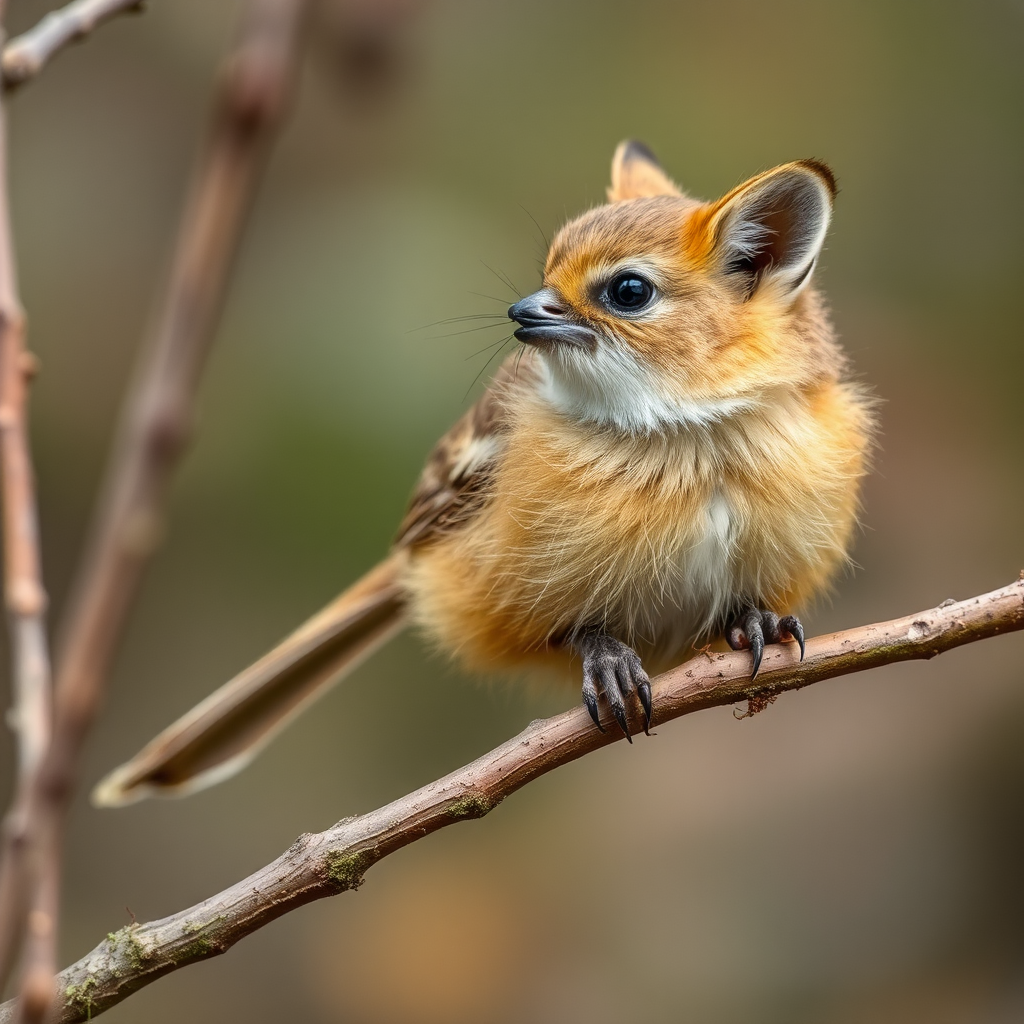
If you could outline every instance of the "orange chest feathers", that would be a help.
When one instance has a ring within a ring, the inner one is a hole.
[[[629,435],[573,423],[537,404],[518,410],[495,465],[484,502],[472,522],[412,552],[406,580],[413,616],[440,645],[477,670],[528,662],[546,654],[572,629],[600,624],[658,664],[677,657],[699,638],[711,634],[738,603],[749,602],[783,611],[821,590],[844,560],[856,520],[858,483],[863,473],[869,426],[861,397],[851,385],[830,383],[814,392],[775,398],[752,410],[708,426],[647,435]]]

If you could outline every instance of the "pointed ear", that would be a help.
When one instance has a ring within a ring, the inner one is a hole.
[[[722,272],[736,278],[748,296],[769,283],[793,298],[810,278],[829,225],[836,188],[834,176],[828,167],[816,161],[806,160],[783,165],[754,178],[735,189],[712,207],[709,227],[713,260]]]
[[[663,171],[654,155],[643,143],[628,140],[619,144],[613,157],[611,172],[611,184],[607,192],[609,202],[660,195],[681,195],[680,190]]]

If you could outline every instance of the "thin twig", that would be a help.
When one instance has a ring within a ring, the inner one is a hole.
[[[29,790],[24,843],[0,864],[0,901],[4,893],[34,893],[27,923],[32,925],[42,904],[52,902],[52,888],[42,875],[40,865],[56,864],[65,813],[75,783],[80,753],[100,702],[116,647],[144,570],[160,538],[163,511],[170,480],[188,441],[199,380],[210,346],[239,239],[273,137],[290,99],[305,0],[248,0],[237,45],[223,66],[210,138],[186,206],[169,284],[127,399],[80,573],[73,589],[58,657],[52,741]],[[17,936],[24,930],[25,914],[17,899],[0,902],[0,977],[8,967]],[[35,977],[33,964],[26,959],[24,978]],[[57,932],[53,927],[45,940],[52,948]],[[41,952],[44,939],[31,947]]]
[[[605,716],[606,732],[597,732],[583,706],[549,719],[531,723],[522,733],[463,768],[374,812],[343,820],[323,833],[302,835],[282,857],[203,903],[158,921],[124,927],[58,976],[65,1003],[56,1020],[63,1024],[88,1020],[165,974],[226,951],[239,940],[300,905],[359,886],[367,869],[385,856],[455,822],[483,816],[514,791],[558,767],[623,738],[609,714]],[[653,680],[655,725],[704,709],[748,700],[755,706],[779,694],[830,678],[901,661],[929,658],[954,648],[1024,627],[1024,573],[1019,580],[999,590],[961,602],[948,601],[936,608],[907,617],[808,640],[805,661],[798,663],[795,643],[767,648],[757,681],[751,681],[748,653],[703,654]],[[0,1005],[0,1024],[12,1020],[12,1002]]]
[[[91,33],[100,23],[118,14],[142,8],[144,0],[75,0],[64,7],[46,14],[33,28],[4,45],[0,66],[4,86],[9,89],[20,85],[37,75],[45,65],[59,50]]]
[[[46,621],[47,596],[42,584],[34,477],[27,431],[27,383],[35,364],[25,348],[25,318],[18,296],[7,178],[7,100],[0,89],[0,465],[3,482],[3,537],[5,602],[12,653],[12,704],[11,721],[18,743],[17,774],[14,799],[3,822],[2,845],[5,856],[26,842],[31,782],[39,768],[50,740],[52,700]],[[0,876],[0,900],[25,913],[25,889],[16,885],[13,878]],[[33,933],[43,933],[54,923],[49,915],[53,903],[49,899],[32,918]],[[7,949],[0,952],[0,962],[11,962],[17,935],[7,935]],[[56,891],[56,875],[46,883],[48,895]],[[47,979],[51,986],[56,963],[52,958]],[[7,978],[0,974],[0,989]]]

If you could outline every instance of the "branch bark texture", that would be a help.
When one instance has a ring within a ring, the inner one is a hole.
[[[0,63],[3,85],[8,89],[18,86],[36,76],[55,54],[72,42],[82,39],[91,32],[102,22],[118,14],[132,10],[140,10],[145,0],[75,0],[65,6],[46,15],[33,28],[12,40],[4,47]]]
[[[193,907],[157,921],[128,926],[108,936],[93,951],[58,976],[63,1005],[55,1019],[64,1024],[91,1019],[163,975],[226,951],[237,941],[284,914],[311,901],[359,887],[367,870],[380,859],[450,824],[485,815],[503,799],[540,776],[624,737],[608,714],[604,733],[597,731],[582,706],[552,718],[531,723],[522,733],[463,768],[375,811],[343,820],[323,833],[303,835],[275,861],[235,885]],[[1016,582],[990,593],[894,620],[810,639],[804,662],[798,662],[795,643],[767,648],[757,680],[751,681],[749,653],[704,653],[653,680],[655,726],[698,710],[747,700],[754,711],[780,694],[826,679],[902,661],[930,658],[956,647],[1024,628],[1024,572]],[[14,1003],[0,1005],[0,1024],[13,1020]]]

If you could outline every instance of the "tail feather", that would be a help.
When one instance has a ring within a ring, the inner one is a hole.
[[[375,568],[258,661],[240,673],[156,737],[132,759],[109,774],[95,788],[91,797],[97,806],[121,806],[151,796],[184,795],[211,786],[238,772],[291,720],[404,626],[404,601],[397,574],[404,553],[397,552]]]

